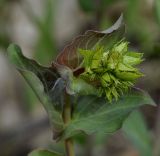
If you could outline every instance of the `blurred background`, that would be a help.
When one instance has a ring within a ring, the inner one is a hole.
[[[126,26],[126,32],[125,36],[130,43],[130,48],[135,51],[143,52],[145,60],[140,67],[146,76],[137,82],[136,86],[149,92],[149,93],[157,104],[157,107],[145,106],[132,114],[126,121],[122,129],[115,134],[108,136],[99,135],[97,136],[80,136],[75,138],[76,145],[75,147],[77,156],[160,156],[160,0],[0,0],[0,156],[26,156],[32,150],[37,147],[53,149],[60,151],[64,150],[63,145],[59,143],[57,145],[52,139],[52,134],[46,113],[42,106],[39,102],[30,88],[16,70],[9,62],[6,56],[6,49],[9,44],[13,42],[21,46],[25,55],[29,57],[34,58],[44,65],[50,65],[51,61],[55,59],[55,57],[71,39],[77,35],[84,33],[85,30],[91,29],[102,30],[108,28],[117,20],[122,12],[124,15]]]

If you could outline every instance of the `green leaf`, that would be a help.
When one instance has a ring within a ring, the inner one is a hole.
[[[43,83],[45,92],[49,92],[49,91],[53,86],[55,82],[59,76],[55,68],[51,67],[44,67],[39,64],[34,60],[27,58],[23,55],[21,50],[19,46],[14,44],[12,44],[7,48],[8,56],[11,62],[15,65],[18,70],[25,71],[29,71],[34,73],[41,81]]]
[[[153,151],[152,150],[152,142],[151,135],[148,129],[147,130],[147,126],[143,116],[141,112],[140,114],[140,111],[134,111],[125,122],[122,129],[126,135],[131,141],[136,148],[137,148],[140,153],[140,156],[151,156]]]
[[[147,94],[143,92],[136,92],[128,94],[122,97],[117,101],[115,101],[111,104],[106,103],[106,100],[102,98],[99,98],[95,96],[88,96],[80,97],[77,101],[78,103],[75,108],[72,121],[67,125],[60,139],[63,139],[71,137],[79,133],[91,134],[96,133],[106,133],[104,134],[112,133],[116,131],[121,128],[124,121],[133,110],[145,104],[149,104],[154,105],[154,103],[148,94]]]
[[[118,41],[121,40],[125,30],[125,26],[123,22],[123,15],[121,15],[114,25],[107,29],[103,31],[96,31],[92,30],[86,31],[84,35],[81,35],[75,38],[70,44],[65,47],[63,51],[59,54],[56,60],[56,64],[57,63],[60,65],[66,66],[75,71],[76,70],[80,68],[82,63],[83,59],[79,52],[79,49],[88,50],[94,49],[97,45],[102,46],[106,49]],[[55,65],[54,61],[53,63],[53,67]]]
[[[61,154],[47,150],[39,149],[33,151],[27,156],[63,156]]]
[[[52,96],[54,97],[51,96],[54,91],[54,89],[58,89],[55,87],[54,87],[56,82],[57,82],[58,75],[54,69],[46,67],[44,67],[40,65],[35,61],[27,58],[23,56],[23,55],[20,48],[17,45],[11,44],[8,49],[8,56],[10,60],[16,67],[33,90],[40,101],[43,105],[47,112],[53,129],[54,137],[55,139],[60,134],[63,128],[63,121],[61,115],[61,113],[56,110],[56,105],[54,99],[56,97]]]

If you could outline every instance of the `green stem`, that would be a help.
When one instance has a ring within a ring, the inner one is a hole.
[[[65,101],[63,113],[63,120],[66,126],[71,120],[71,105],[69,95],[68,96],[66,92],[65,95]],[[75,156],[74,152],[74,148],[73,141],[71,138],[69,138],[65,140],[65,146],[66,152],[66,156]]]

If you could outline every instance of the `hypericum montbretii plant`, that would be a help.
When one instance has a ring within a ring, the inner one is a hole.
[[[57,141],[64,141],[66,153],[60,154],[46,150],[36,150],[30,153],[29,156],[39,156],[43,155],[58,156],[75,156],[73,141],[73,136],[83,133],[89,135],[96,133],[112,133],[120,129],[124,121],[133,110],[144,104],[154,104],[151,98],[143,91],[132,89],[136,79],[144,75],[135,66],[142,62],[142,53],[130,51],[128,48],[129,43],[125,40],[123,35],[126,27],[124,26],[122,15],[113,26],[104,31],[99,31],[89,30],[83,35],[77,37],[68,45],[64,49],[57,57],[50,67],[45,67],[39,64],[35,61],[25,57],[22,53],[20,48],[16,44],[11,44],[8,49],[8,56],[11,62],[16,65],[17,68],[30,85],[45,108],[48,114],[52,128],[53,134],[53,139]]]

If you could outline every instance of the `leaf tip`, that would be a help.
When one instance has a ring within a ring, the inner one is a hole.
[[[104,33],[112,33],[114,31],[119,29],[120,27],[124,27],[124,32],[125,30],[124,17],[122,12],[120,16],[118,19],[111,27],[106,30],[102,31]]]
[[[8,54],[15,52],[17,53],[21,53],[21,50],[19,46],[13,43],[12,43],[8,46],[7,51]]]

